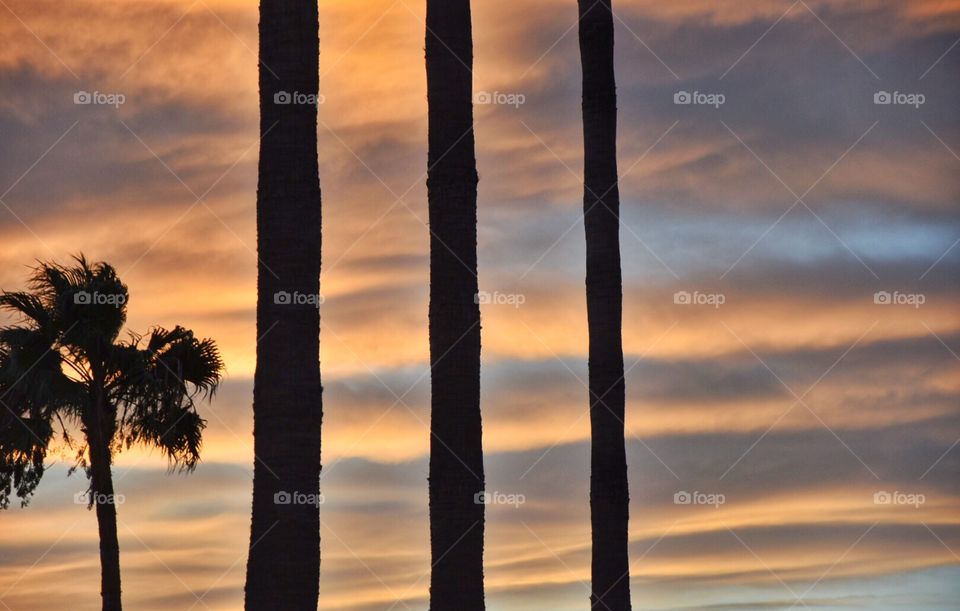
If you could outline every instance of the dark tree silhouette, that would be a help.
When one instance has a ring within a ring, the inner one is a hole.
[[[27,292],[5,292],[0,295],[0,307],[21,317],[20,325],[0,328],[0,506],[7,507],[12,493],[26,502],[40,481],[48,448],[60,438],[68,447],[75,447],[69,429],[80,428],[83,440],[76,454],[89,479],[86,502],[96,508],[100,543],[102,609],[106,611],[121,610],[121,590],[116,502],[111,469],[114,453],[136,444],[160,448],[174,469],[192,471],[200,460],[201,436],[206,423],[195,410],[195,398],[211,399],[220,382],[223,365],[214,341],[197,339],[192,332],[179,326],[171,330],[156,327],[145,336],[131,333],[128,340],[117,340],[126,319],[127,289],[111,266],[104,263],[89,264],[82,256],[71,266],[42,263],[35,269]]]
[[[586,288],[589,338],[589,383],[592,444],[591,448],[592,608],[619,611],[630,610],[628,542],[629,497],[624,435],[625,393],[622,342],[622,283],[619,238],[619,200],[616,149],[617,110],[614,65],[614,29],[611,0],[579,0],[579,40],[582,68],[582,108],[584,135],[584,215],[586,246]]]
[[[484,609],[483,564],[484,506],[475,499],[484,487],[480,401],[480,314],[477,299],[477,184],[472,101],[472,71],[473,57],[470,0],[428,0],[426,19],[426,60],[429,110],[428,201],[431,234],[429,328],[432,380],[429,492],[432,568],[429,604],[434,611],[468,611]]]
[[[319,499],[322,393],[319,365],[319,282],[321,247],[321,197],[318,176],[317,141],[317,109],[319,53],[317,0],[260,0],[260,153],[257,202],[258,247],[257,356],[254,395],[254,449],[255,455],[252,520],[245,593],[247,611],[286,609],[305,611],[317,609],[320,560],[320,527],[318,506],[313,502],[283,504],[284,493],[304,499]]]

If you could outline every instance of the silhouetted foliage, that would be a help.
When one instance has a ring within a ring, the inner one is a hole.
[[[42,262],[33,272],[26,291],[0,293],[0,308],[19,317],[15,325],[0,329],[0,506],[7,507],[14,496],[25,505],[43,476],[46,454],[59,441],[76,452],[77,462],[73,468],[83,467],[90,481],[88,506],[96,505],[101,538],[104,609],[120,609],[119,568],[115,505],[94,500],[114,496],[110,471],[113,454],[137,444],[161,449],[173,470],[193,470],[200,459],[202,433],[206,423],[195,410],[197,399],[211,399],[219,385],[224,365],[214,342],[179,326],[171,330],[156,327],[143,336],[130,333],[127,339],[119,339],[126,319],[128,291],[111,265],[89,262],[80,255],[70,266]],[[70,432],[82,432],[76,444]]]

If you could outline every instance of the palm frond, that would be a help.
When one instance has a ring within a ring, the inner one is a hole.
[[[190,470],[197,464],[205,421],[197,413],[194,399],[198,397],[208,400],[213,397],[221,381],[223,362],[215,343],[208,339],[198,340],[190,330],[178,326],[171,330],[160,327],[154,328],[144,337],[133,334],[128,342],[116,346],[111,359],[116,372],[111,384],[113,402],[124,407],[121,419],[121,435],[126,438],[127,444],[142,443],[159,447],[175,467]]]
[[[74,258],[74,265],[41,262],[34,270],[29,283],[30,288],[48,313],[58,331],[62,334],[63,343],[76,345],[90,351],[95,351],[116,340],[126,320],[127,288],[120,280],[114,268],[106,263],[89,263],[81,254]]]
[[[49,328],[51,322],[49,313],[45,307],[42,299],[36,295],[24,292],[3,292],[0,296],[0,308],[19,315],[32,325],[38,328]]]
[[[171,469],[176,470],[192,471],[199,462],[202,443],[202,434],[207,422],[199,416],[192,404],[184,405],[174,399],[154,405],[150,408],[140,410],[130,422],[125,440],[127,447],[138,443],[159,448],[168,459]]]
[[[0,470],[0,510],[9,507],[12,494],[21,499],[21,505],[25,506],[35,490],[44,472],[44,461],[49,443],[53,435],[53,430],[48,421],[35,419],[17,414],[0,401]]]
[[[45,414],[44,418],[53,418],[56,410],[63,409],[69,412],[76,412],[88,399],[86,390],[80,382],[70,379],[63,371],[63,357],[42,332],[35,329],[19,327],[0,328],[0,399],[20,411],[29,411],[38,417],[41,412]]]
[[[210,339],[199,339],[189,330],[178,326],[170,332],[161,328],[155,329],[151,334],[150,346],[154,348],[155,359],[165,377],[172,383],[178,383],[192,388],[187,389],[191,395],[198,393],[205,399],[213,398],[221,380],[224,364],[215,343]]]

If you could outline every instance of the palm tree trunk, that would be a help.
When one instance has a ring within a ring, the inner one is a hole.
[[[93,398],[93,409],[86,414],[83,422],[87,440],[89,459],[90,492],[95,508],[98,526],[101,572],[102,611],[121,611],[121,585],[117,523],[117,515],[111,467],[112,462],[110,444],[113,434],[114,424],[109,418],[116,418],[112,411],[106,408],[101,381],[103,376],[99,368],[96,368],[94,385],[99,389]]]
[[[101,442],[91,439],[89,443],[90,454],[91,487],[98,524],[101,571],[101,591],[103,611],[121,611],[121,589],[117,516],[109,455],[109,451]]]
[[[622,285],[619,239],[619,195],[617,183],[616,140],[617,111],[614,66],[614,31],[611,0],[579,0],[579,39],[583,74],[584,180],[584,216],[586,243],[586,286],[589,340],[589,383],[592,445],[591,449],[592,609],[622,611],[631,609],[629,582],[628,536],[629,499],[624,436],[625,397],[622,339]]]
[[[431,232],[429,330],[432,375],[431,448],[429,472],[429,491],[432,567],[430,608],[435,611],[472,611],[484,609],[483,564],[484,506],[475,499],[484,487],[480,401],[480,313],[475,297],[478,291],[477,268],[477,176],[473,134],[472,73],[473,56],[470,0],[427,0],[426,58],[429,112],[428,193],[429,220]]]
[[[252,520],[244,602],[248,611],[282,609],[314,611],[319,598],[320,526],[318,506],[308,500],[319,498],[322,392],[319,367],[319,312],[315,303],[295,303],[282,295],[319,296],[321,237],[321,208],[317,154],[317,110],[319,45],[317,0],[260,0],[260,124],[261,138],[257,208],[258,242],[257,360],[254,394],[254,475]],[[297,496],[298,502],[284,504],[284,493]]]

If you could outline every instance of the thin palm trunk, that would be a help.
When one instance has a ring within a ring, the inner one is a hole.
[[[322,406],[319,361],[319,312],[315,305],[292,303],[281,294],[319,295],[321,236],[321,208],[317,155],[317,109],[314,101],[318,92],[318,0],[260,0],[260,124],[261,138],[257,208],[258,242],[257,362],[254,395],[254,477],[252,524],[245,593],[247,611],[282,609],[315,611],[319,593],[320,529],[318,506],[313,503],[278,503],[284,492],[300,500],[319,498],[320,453]]]
[[[105,377],[99,367],[94,367],[94,388],[90,408],[84,415],[83,422],[87,442],[89,458],[90,493],[97,517],[101,571],[102,611],[122,611],[121,583],[117,526],[117,515],[112,477],[112,462],[110,444],[113,434],[115,417],[106,404],[102,381]]]
[[[475,297],[478,291],[477,268],[477,176],[474,146],[472,95],[472,34],[470,0],[427,0],[426,59],[429,109],[428,200],[431,235],[429,328],[432,375],[430,472],[429,485],[432,567],[430,607],[435,611],[472,611],[484,609],[483,564],[484,506],[475,499],[484,487],[480,401],[480,313]]]
[[[121,611],[121,584],[117,527],[117,514],[111,468],[111,459],[109,445],[104,428],[102,407],[97,400],[96,411],[87,428],[87,438],[90,462],[91,493],[95,508],[98,526],[101,574],[102,611]]]
[[[614,29],[611,0],[579,0],[579,37],[583,77],[584,177],[584,216],[586,243],[586,286],[589,340],[589,379],[591,426],[591,474],[592,578],[591,607],[597,610],[621,611],[630,610],[628,542],[629,499],[624,434],[625,399],[624,370],[621,332],[622,322],[622,284],[619,239],[619,195],[617,183],[616,140],[617,115],[614,64]]]

